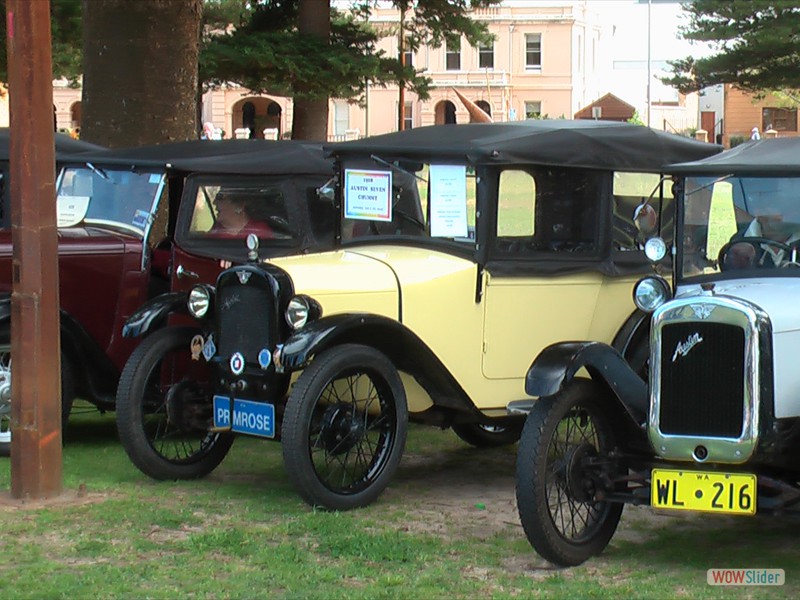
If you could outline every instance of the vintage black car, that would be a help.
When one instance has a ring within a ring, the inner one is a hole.
[[[613,536],[625,503],[646,504],[664,511],[695,511],[726,515],[789,513],[800,508],[800,373],[795,356],[800,343],[800,314],[796,308],[800,290],[800,138],[755,141],[705,160],[667,167],[676,178],[677,220],[673,285],[658,276],[643,277],[634,291],[637,306],[652,315],[648,386],[614,348],[597,341],[552,344],[537,356],[526,376],[526,392],[539,399],[511,404],[511,411],[530,411],[520,440],[517,467],[517,501],[524,530],[533,547],[545,558],[560,565],[577,565],[603,550]],[[656,236],[646,242],[654,260],[671,249]],[[590,378],[576,377],[585,368]]]
[[[630,302],[632,285],[649,268],[631,219],[636,209],[652,196],[649,208],[669,213],[671,197],[658,175],[663,164],[716,154],[718,147],[628,124],[556,120],[519,123],[458,125],[422,128],[330,146],[338,162],[335,235],[339,242],[334,250],[264,260],[256,239],[251,239],[251,262],[222,272],[214,286],[197,286],[190,292],[189,309],[198,319],[194,329],[149,338],[130,359],[120,381],[117,418],[121,440],[133,462],[145,473],[160,480],[201,476],[213,470],[225,456],[236,432],[281,440],[288,475],[306,502],[330,509],[349,509],[371,503],[387,485],[402,456],[409,420],[451,428],[467,442],[480,446],[513,443],[518,437],[523,420],[505,415],[506,403],[523,397],[523,381],[531,350],[544,347],[569,332],[582,336],[598,334],[641,368],[646,358],[646,319]]]
[[[83,398],[102,410],[114,410],[120,371],[142,337],[165,324],[177,305],[185,312],[187,291],[199,282],[213,282],[220,271],[231,263],[246,261],[245,235],[229,235],[215,227],[218,216],[216,200],[226,194],[252,204],[252,210],[266,212],[271,223],[269,238],[261,239],[264,256],[291,254],[333,245],[333,201],[317,193],[333,175],[333,162],[323,156],[321,145],[289,141],[240,140],[194,141],[133,148],[92,151],[60,157],[62,168],[57,184],[60,303],[61,319],[62,421],[65,425],[75,397]],[[0,454],[7,453],[10,445],[11,358],[10,347],[11,231],[3,229],[0,233]],[[127,329],[123,336],[123,325],[131,319]]]

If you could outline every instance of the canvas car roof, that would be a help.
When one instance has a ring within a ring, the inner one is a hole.
[[[479,123],[429,126],[324,146],[327,151],[337,156],[374,155],[381,157],[414,157],[422,160],[449,159],[467,159],[474,163],[493,164],[534,164],[636,172],[658,172],[666,165],[681,161],[697,160],[720,152],[722,147],[642,126],[622,122],[556,119],[552,120],[532,120],[498,123]]]
[[[687,174],[766,176],[800,176],[800,137],[763,139],[744,143],[715,156],[701,160],[670,165],[667,169],[668,173]]]
[[[245,175],[294,174],[332,174],[332,161],[325,158],[320,144],[287,140],[274,141],[260,140],[192,140],[181,142],[108,150],[104,152],[89,152],[73,155],[74,162],[88,162],[98,166],[112,166],[167,169],[178,171]]]
[[[57,159],[61,160],[65,155],[69,154],[89,151],[98,152],[102,152],[106,150],[104,147],[79,140],[74,139],[67,135],[59,133],[55,133],[55,146]],[[0,160],[8,161],[10,156],[10,128],[4,127],[0,129]]]

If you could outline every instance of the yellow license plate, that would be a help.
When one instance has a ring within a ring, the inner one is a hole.
[[[751,474],[732,474],[713,472],[681,471],[676,470],[654,469],[651,475],[651,505],[656,508],[675,510],[684,510],[732,514],[755,515],[756,509],[757,477]]]

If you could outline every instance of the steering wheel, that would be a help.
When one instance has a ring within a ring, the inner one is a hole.
[[[763,237],[745,237],[732,240],[722,246],[718,254],[718,264],[723,271],[729,268],[738,269],[758,267],[765,252],[764,246],[770,246],[783,251],[790,257],[792,252],[791,246],[785,243]],[[739,255],[734,255],[728,256],[732,248],[738,246],[748,246],[752,248],[752,255],[747,256]],[[790,261],[780,265],[781,267],[788,266],[800,266],[800,264]]]
[[[289,222],[284,217],[274,215],[267,218],[267,222],[272,229],[277,233],[281,233],[289,237],[293,237],[295,233]]]

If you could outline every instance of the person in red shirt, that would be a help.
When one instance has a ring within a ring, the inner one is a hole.
[[[260,238],[274,238],[274,233],[269,225],[264,221],[253,219],[249,213],[246,199],[235,194],[221,192],[216,195],[214,202],[217,209],[217,221],[209,232],[213,235],[236,237],[244,237],[251,233],[255,234]]]

